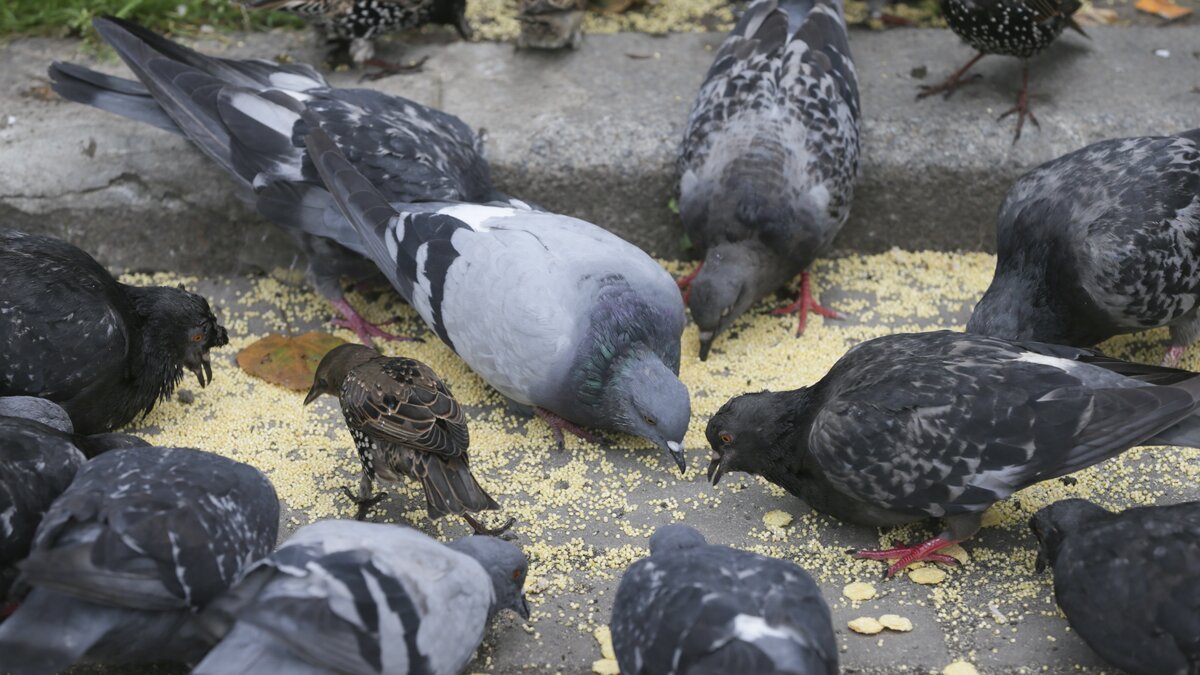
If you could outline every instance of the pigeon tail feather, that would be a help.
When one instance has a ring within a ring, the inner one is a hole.
[[[18,610],[0,625],[0,672],[16,675],[52,675],[66,669],[86,654],[88,650],[102,638],[119,619],[98,605],[78,602],[69,596],[45,589],[35,588],[19,606]],[[76,611],[66,611],[70,605]]]
[[[92,106],[123,117],[148,124],[175,134],[185,135],[180,128],[162,108],[144,86],[135,81],[106,75],[72,63],[54,62],[49,69],[52,89],[61,97],[67,100]]]
[[[1195,448],[1200,448],[1200,412],[1196,412],[1172,426],[1160,432],[1153,437],[1145,441],[1140,445],[1170,445]],[[1195,401],[1200,401],[1200,375],[1167,386],[1187,391]]]
[[[286,673],[290,675],[328,675],[328,669],[312,665],[294,655],[288,647],[269,632],[241,620],[221,641],[192,671],[192,675],[248,675],[262,673]]]

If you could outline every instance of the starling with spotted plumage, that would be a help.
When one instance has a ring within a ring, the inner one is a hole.
[[[355,519],[363,520],[371,507],[380,501],[387,493],[370,494],[374,478],[397,482],[404,475],[421,481],[432,520],[450,514],[461,516],[479,534],[500,534],[512,524],[511,520],[498,530],[488,530],[470,514],[500,508],[469,472],[467,451],[470,436],[463,412],[447,386],[432,369],[415,359],[384,356],[372,348],[348,343],[332,350],[321,359],[305,404],[324,394],[337,395],[364,469],[357,498],[346,488],[345,492],[360,506]]]
[[[587,5],[587,0],[523,0],[517,18],[521,28],[517,43],[517,47],[552,50],[566,48],[577,49],[582,41],[582,24]]]
[[[463,39],[471,38],[471,30],[465,18],[466,0],[234,0],[254,10],[280,10],[298,15],[314,26],[320,39],[333,46],[336,55],[347,54],[356,66],[373,66],[381,70],[370,79],[397,73],[418,71],[423,60],[412,64],[396,64],[375,57],[375,38],[388,33],[415,28],[428,24],[453,25]]]
[[[1001,115],[999,120],[1016,113],[1017,121],[1013,144],[1019,139],[1026,117],[1037,127],[1039,122],[1030,109],[1028,98],[1028,59],[1046,48],[1068,27],[1087,37],[1086,33],[1071,16],[1082,6],[1079,0],[940,0],[941,11],[951,29],[979,53],[940,84],[921,86],[917,99],[940,93],[948,97],[960,87],[977,78],[964,78],[967,71],[984,56],[991,54],[1013,56],[1022,59],[1022,86],[1015,105]]]

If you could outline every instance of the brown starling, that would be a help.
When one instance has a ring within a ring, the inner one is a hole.
[[[470,513],[500,508],[470,474],[468,463],[469,434],[463,411],[445,383],[429,367],[419,361],[401,357],[386,357],[370,347],[345,343],[323,356],[304,404],[310,403],[322,394],[338,395],[345,419],[358,450],[363,469],[357,498],[345,487],[345,491],[360,507],[355,519],[361,520],[386,493],[371,495],[372,481],[377,477],[387,481],[398,481],[403,474],[421,481],[425,493],[429,517],[435,519],[450,514],[462,516],[477,533],[497,534],[509,528],[512,519],[497,531],[485,529]]]
[[[521,27],[517,43],[517,47],[553,50],[568,47],[575,50],[580,46],[582,39],[582,24],[587,4],[587,0],[522,0],[518,17]]]
[[[946,98],[961,86],[976,79],[962,77],[974,64],[988,54],[1009,55],[1022,59],[1023,83],[1014,107],[1003,113],[1000,119],[1015,113],[1018,119],[1013,142],[1019,139],[1024,122],[1027,117],[1038,127],[1038,121],[1029,108],[1028,95],[1028,58],[1047,48],[1068,26],[1086,37],[1086,33],[1071,17],[1081,6],[1080,0],[941,0],[941,10],[950,28],[967,44],[978,51],[977,55],[939,84],[922,86],[917,99],[941,92]]]

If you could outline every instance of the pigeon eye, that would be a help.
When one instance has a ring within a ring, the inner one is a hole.
[[[204,338],[204,332],[194,334],[191,338],[193,342],[201,342]]]
[[[722,443],[727,444],[731,443],[733,440],[733,436],[727,432],[723,432],[718,436]]]
[[[522,570],[518,568],[512,572],[512,581],[519,581],[523,574]]]
[[[656,426],[656,422],[652,417],[648,416],[643,416],[643,420],[650,426]]]

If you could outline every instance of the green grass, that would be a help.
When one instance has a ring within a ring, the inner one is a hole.
[[[93,17],[110,14],[135,21],[157,32],[176,33],[196,33],[203,24],[218,30],[259,30],[276,26],[303,26],[299,19],[280,12],[251,12],[227,0],[0,0],[0,36],[23,35],[77,36],[92,37],[91,21]]]

